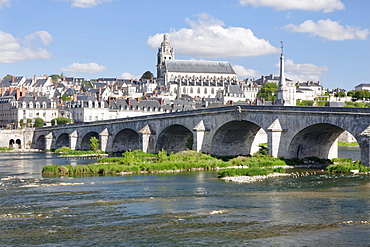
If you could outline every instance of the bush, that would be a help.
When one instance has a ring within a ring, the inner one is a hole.
[[[328,171],[332,173],[339,173],[346,174],[350,173],[350,170],[359,170],[359,172],[370,172],[370,167],[365,167],[367,166],[362,165],[358,162],[354,163],[342,163],[338,164],[330,165],[326,168],[327,170]]]
[[[90,138],[90,146],[91,150],[96,151],[99,149],[99,139],[94,136]]]
[[[54,126],[55,124],[55,120],[57,123],[57,125],[62,125],[66,124],[71,123],[72,120],[68,118],[60,117],[58,118],[52,119],[51,121],[51,125]]]

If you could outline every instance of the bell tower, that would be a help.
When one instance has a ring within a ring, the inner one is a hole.
[[[163,40],[160,47],[158,48],[157,59],[158,59],[157,64],[157,79],[164,79],[165,65],[164,67],[165,60],[174,60],[175,58],[174,51],[169,41],[168,40],[168,34],[164,34],[163,36]]]

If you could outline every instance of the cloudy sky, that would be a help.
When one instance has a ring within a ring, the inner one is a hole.
[[[370,82],[370,0],[185,0],[139,0],[135,1],[117,0],[0,0],[0,77],[7,75],[25,76],[59,74],[70,76],[90,78],[106,77],[135,78],[139,77],[148,70],[156,74],[156,54],[164,33],[168,33],[170,41],[175,50],[176,59],[190,59],[228,61],[232,64],[240,79],[249,78],[258,78],[262,75],[278,74],[280,44],[283,40],[286,63],[286,76],[296,81],[318,80],[327,88],[344,88],[351,91],[358,83]]]

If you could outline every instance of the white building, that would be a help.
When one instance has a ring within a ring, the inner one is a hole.
[[[237,84],[238,80],[237,74],[235,72],[229,62],[221,61],[207,61],[185,60],[175,60],[174,50],[171,46],[168,40],[168,34],[165,34],[157,55],[158,56],[157,73],[157,80],[160,85],[165,85],[169,91],[179,97],[183,94],[186,94],[194,98],[211,98],[216,97],[217,92],[220,90],[224,90],[226,85]]]

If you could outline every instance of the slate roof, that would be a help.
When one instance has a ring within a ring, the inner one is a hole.
[[[206,61],[184,60],[165,60],[165,66],[167,71],[170,72],[193,73],[208,73],[229,74],[236,74],[229,62],[217,61]]]

